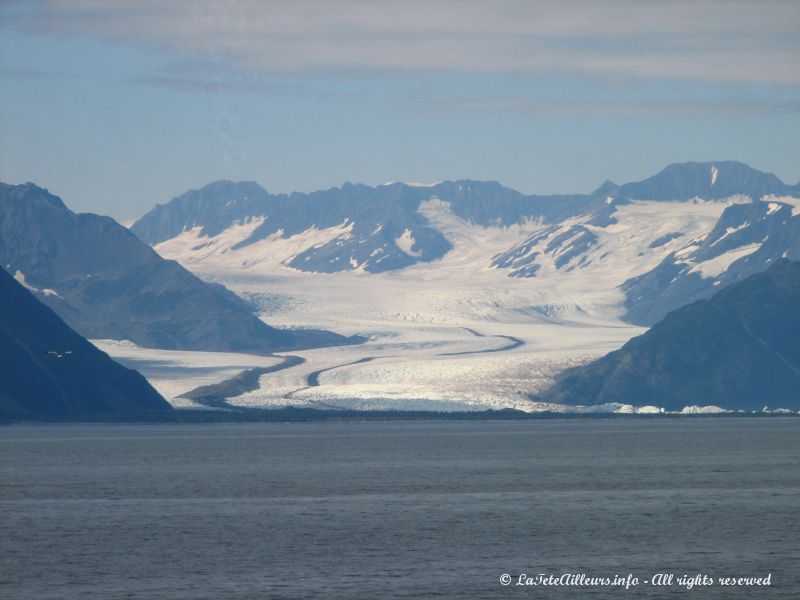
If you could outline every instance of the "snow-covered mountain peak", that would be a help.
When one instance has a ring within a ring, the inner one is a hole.
[[[768,194],[796,194],[800,192],[797,186],[788,186],[773,174],[763,172],[736,161],[722,161],[720,162],[692,162],[671,164],[655,175],[642,181],[626,184],[620,187],[618,192],[621,197],[633,199],[671,201],[698,198],[709,200],[719,200],[738,195],[743,195],[757,200]]]
[[[255,184],[222,182],[191,192],[153,210],[134,225],[133,230],[156,247],[157,252],[200,270],[240,270],[264,274],[295,273],[357,273],[369,277],[386,271],[466,282],[480,274],[526,282],[526,289],[559,289],[563,282],[575,291],[573,305],[596,304],[582,301],[595,285],[607,291],[610,304],[626,301],[630,319],[650,319],[634,309],[654,301],[667,287],[679,285],[683,276],[710,286],[723,285],[726,272],[747,261],[754,265],[773,251],[791,251],[789,242],[773,246],[766,240],[788,235],[780,232],[793,226],[800,189],[785,185],[775,176],[733,161],[672,164],[648,179],[619,186],[608,180],[590,194],[537,196],[522,194],[495,181],[457,180],[424,185],[395,183],[374,187],[351,183],[318,192],[271,195]],[[658,305],[665,309],[707,288],[698,283],[659,299]],[[763,220],[775,231],[757,236]],[[656,285],[642,283],[650,274],[660,282]],[[737,215],[756,211],[745,224]],[[760,197],[770,198],[769,202],[752,202]]]
[[[657,267],[626,282],[623,287],[627,295],[627,318],[636,323],[650,324],[658,320],[671,310],[696,299],[707,298],[716,290],[743,279],[751,274],[764,270],[779,258],[800,259],[800,215],[794,214],[795,206],[791,203],[772,200],[744,203],[733,203],[727,206],[707,235],[687,243],[681,248],[667,255]]]

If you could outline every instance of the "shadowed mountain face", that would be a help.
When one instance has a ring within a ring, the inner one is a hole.
[[[171,407],[139,373],[121,366],[70,328],[51,310],[38,301],[34,296],[0,267],[0,420],[28,419],[55,420],[102,415],[132,416],[152,411],[171,411]]]
[[[621,198],[644,200],[689,200],[695,198],[710,200],[722,199],[735,195],[747,196],[756,200],[765,195],[784,195],[799,194],[800,186],[785,185],[776,175],[756,170],[743,163],[733,161],[684,163],[670,165],[657,174],[642,181],[625,184],[616,191]]]
[[[72,327],[88,338],[129,339],[143,346],[173,349],[235,351],[259,353],[357,342],[361,340],[317,330],[296,331],[273,329],[250,313],[245,305],[219,286],[207,285],[177,263],[163,259],[134,235],[111,218],[71,212],[59,198],[32,184],[13,186],[0,183],[0,263]]]
[[[701,300],[672,312],[643,335],[631,340],[619,350],[587,365],[566,371],[537,400],[570,404],[590,405],[617,402],[638,405],[654,405],[676,411],[688,405],[715,405],[730,409],[759,410],[764,406],[800,409],[800,262],[780,260],[765,272],[753,275],[718,293],[709,300]]]

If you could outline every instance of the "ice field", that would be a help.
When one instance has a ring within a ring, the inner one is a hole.
[[[306,232],[286,239],[276,236],[239,248],[233,249],[262,220],[258,219],[232,227],[213,238],[202,237],[197,227],[154,247],[163,257],[177,260],[205,280],[220,282],[258,306],[262,318],[272,326],[325,328],[344,334],[361,334],[370,340],[362,345],[291,352],[305,360],[302,364],[261,376],[258,389],[227,399],[231,405],[251,407],[305,406],[321,408],[459,410],[514,408],[525,410],[560,409],[531,402],[529,395],[547,386],[558,371],[614,350],[645,330],[620,321],[622,294],[617,287],[627,279],[653,268],[668,254],[706,236],[729,202],[634,202],[616,210],[617,223],[598,228],[575,219],[559,224],[560,231],[580,223],[599,237],[596,244],[557,269],[558,253],[570,251],[568,246],[548,256],[537,246],[539,270],[535,278],[508,277],[508,270],[491,267],[492,258],[546,227],[536,221],[510,227],[484,227],[467,223],[452,214],[447,204],[434,199],[423,204],[420,213],[449,239],[454,248],[441,259],[392,272],[366,273],[355,265],[352,271],[330,274],[300,272],[285,266],[297,252],[348,234],[348,225]],[[175,406],[190,406],[192,402],[177,397],[190,389],[229,378],[246,368],[274,365],[280,358],[219,353],[162,351],[107,341],[96,343],[110,355],[140,370]],[[653,242],[671,234],[675,238],[651,248]],[[411,248],[414,239],[403,241]]]

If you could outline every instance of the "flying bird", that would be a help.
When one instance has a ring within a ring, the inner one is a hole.
[[[55,356],[57,358],[63,358],[68,355],[69,355],[73,352],[71,351],[59,352],[50,350],[52,351],[48,351],[48,354]]]

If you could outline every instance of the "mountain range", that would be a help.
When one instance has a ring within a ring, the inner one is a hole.
[[[567,370],[560,374],[552,387],[535,398],[540,401],[572,405],[594,405],[610,403],[625,403],[637,406],[653,405],[669,410],[680,410],[684,407],[714,405],[736,410],[760,410],[765,406],[800,410],[800,262],[780,259],[764,272],[752,275],[715,294],[711,299],[697,301],[672,312],[645,333],[628,341],[622,348],[586,365]]]
[[[579,274],[588,267],[609,269],[608,281],[620,287],[622,318],[634,324],[650,326],[672,310],[762,270],[779,258],[800,259],[800,185],[786,185],[775,176],[734,161],[672,164],[646,180],[618,185],[608,180],[592,193],[548,196],[526,195],[497,183],[465,180],[428,185],[393,183],[374,187],[346,183],[342,187],[310,193],[271,194],[256,183],[221,181],[188,192],[152,209],[131,227],[134,233],[161,253],[193,267],[213,264],[216,269],[246,271],[259,269],[264,265],[303,272],[325,273],[401,271],[415,265],[435,263],[453,249],[452,241],[436,222],[433,205],[476,230],[505,230],[508,245],[476,267],[502,270],[511,278],[537,278],[546,273]],[[669,230],[659,205],[672,206],[668,216],[682,218]],[[614,281],[617,273],[625,275],[621,281]]]
[[[646,180],[619,185],[608,180],[589,194],[528,196],[493,181],[462,180],[428,185],[393,183],[373,187],[354,183],[312,193],[271,194],[253,182],[216,182],[157,206],[128,229],[107,217],[71,212],[60,198],[33,184],[0,185],[0,263],[15,281],[77,332],[127,364],[141,369],[171,401],[192,404],[179,394],[198,386],[197,378],[210,385],[237,378],[236,368],[254,367],[253,387],[233,400],[246,406],[406,407],[440,406],[462,411],[485,406],[541,410],[572,404],[652,403],[670,409],[719,401],[727,408],[791,402],[793,347],[776,330],[796,328],[788,308],[796,299],[782,300],[787,260],[800,260],[800,188],[738,162],[673,164]],[[636,326],[653,326],[650,334],[580,371],[568,371],[549,392],[542,391],[558,372],[615,349],[641,331]],[[771,293],[742,300],[747,311],[737,314],[725,298],[754,278]],[[228,352],[266,355],[291,349],[300,355],[259,363]],[[776,321],[757,320],[758,306],[775,313]],[[744,395],[729,394],[728,380],[740,385]],[[205,350],[215,354],[176,353],[171,350]],[[676,379],[682,369],[692,382]],[[61,349],[48,356],[66,358]]]
[[[40,302],[5,270],[0,267],[0,420],[24,420],[35,419],[54,420],[85,417],[99,414],[132,416],[155,411],[172,411],[170,404],[136,371],[122,367],[69,327],[51,310]]]
[[[29,183],[15,186],[0,183],[0,264],[73,328],[87,338],[127,339],[143,346],[174,349],[233,351],[267,354],[273,351],[353,343],[362,341],[319,330],[284,330],[271,327],[258,318],[240,298],[220,285],[206,284],[175,261],[165,260],[128,230],[110,218],[91,214],[74,214],[61,200],[44,189]]]

